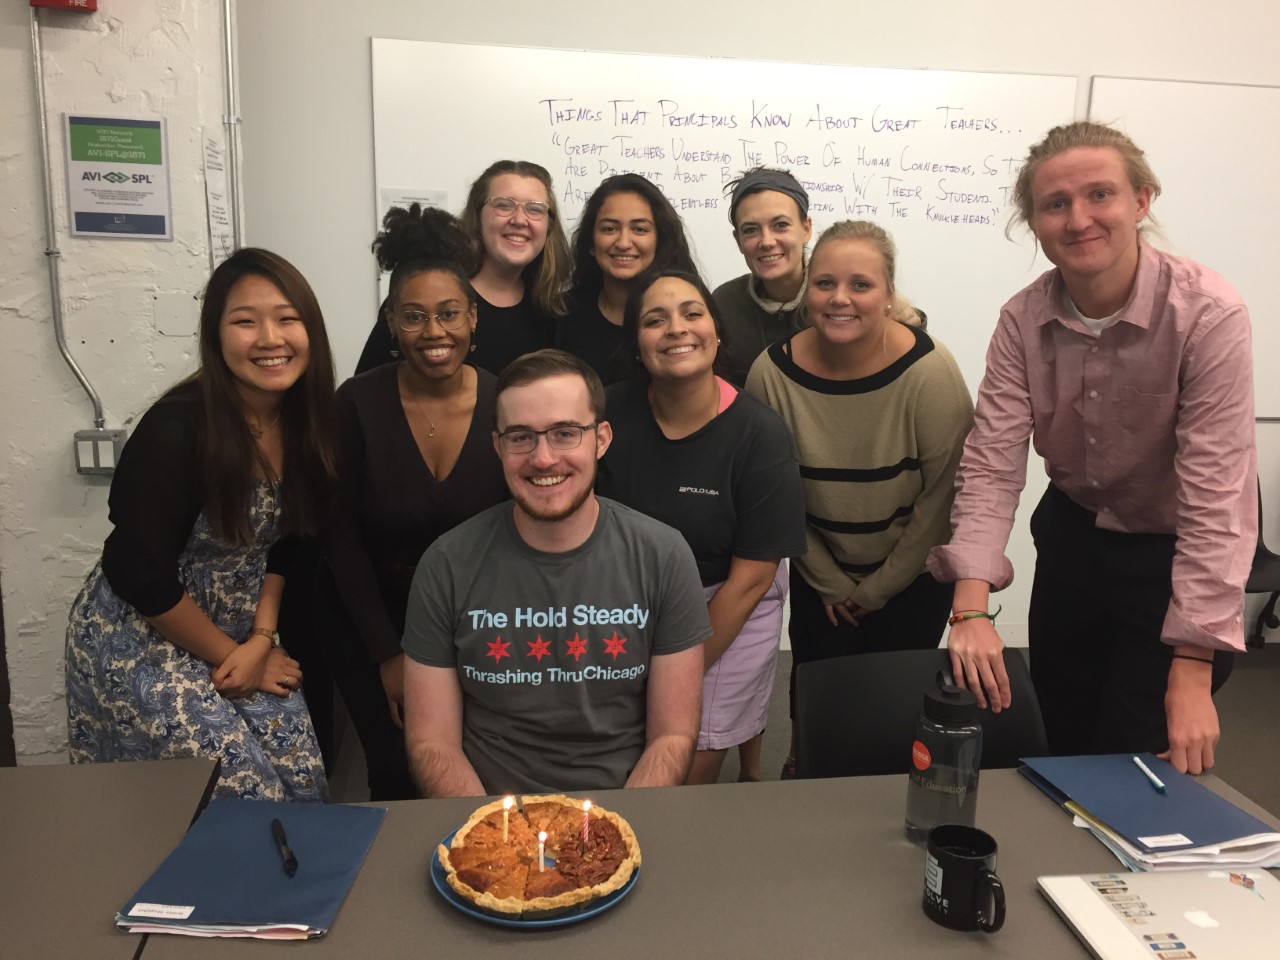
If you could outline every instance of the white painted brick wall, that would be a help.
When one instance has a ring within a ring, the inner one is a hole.
[[[194,337],[161,337],[152,324],[152,302],[157,293],[199,293],[209,271],[201,143],[202,126],[220,134],[223,111],[222,4],[216,0],[105,0],[95,15],[41,11],[42,37],[66,332],[72,352],[103,400],[108,427],[130,426],[160,393],[193,369]],[[72,432],[93,426],[91,403],[59,355],[54,339],[44,249],[44,213],[27,4],[12,2],[0,5],[0,90],[4,90],[4,131],[0,145],[0,568],[17,753],[20,763],[62,762],[66,744],[63,655],[67,610],[110,528],[106,516],[107,481],[80,477],[73,468]],[[63,113],[166,118],[174,221],[173,242],[69,238],[66,224]]]

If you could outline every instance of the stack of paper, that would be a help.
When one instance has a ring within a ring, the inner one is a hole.
[[[1085,825],[1132,871],[1203,869],[1207,867],[1264,867],[1280,865],[1280,833],[1149,753],[1138,756],[1163,783],[1167,791],[1159,792],[1134,762],[1131,754],[1026,759],[1019,771]]]
[[[251,937],[269,939],[304,939],[325,934],[356,877],[386,813],[382,808],[221,799],[212,801],[170,855],[116,915],[117,926],[136,934],[161,932],[210,937]],[[290,876],[272,830],[272,820],[279,820],[297,866]]]

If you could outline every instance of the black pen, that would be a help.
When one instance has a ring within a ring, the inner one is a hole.
[[[279,819],[273,819],[271,823],[272,834],[278,849],[286,873],[291,879],[296,874],[298,863],[296,857],[289,846],[283,825]]]

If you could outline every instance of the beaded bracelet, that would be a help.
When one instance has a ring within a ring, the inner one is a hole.
[[[985,611],[963,611],[957,612],[950,617],[947,622],[949,626],[953,626],[958,623],[963,621],[975,619],[988,619],[994,624],[997,617],[1002,611],[1002,606],[1000,606],[995,613],[989,613]]]

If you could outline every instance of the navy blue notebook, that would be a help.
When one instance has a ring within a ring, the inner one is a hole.
[[[1020,772],[1061,805],[1070,800],[1140,850],[1149,853],[1185,848],[1224,845],[1249,837],[1276,834],[1271,827],[1148,752],[1139,756],[1167,788],[1166,794],[1157,791],[1133,762],[1133,754],[1024,759]]]
[[[138,932],[169,932],[211,936],[312,937],[326,933],[358,873],[386,814],[383,808],[227,799],[214,799],[168,857],[117,914],[116,925]],[[288,875],[271,828],[272,819],[280,820],[297,864],[293,877]]]

